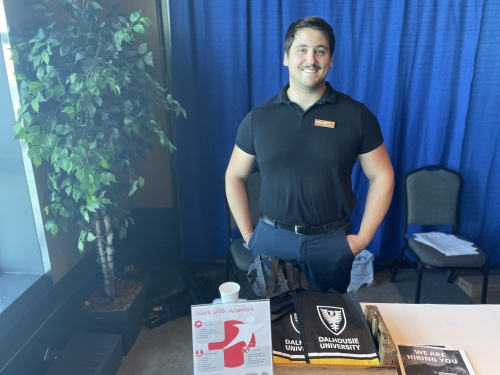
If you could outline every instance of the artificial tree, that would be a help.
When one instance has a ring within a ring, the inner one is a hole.
[[[11,35],[13,46],[12,54],[19,86],[20,106],[14,127],[17,138],[27,143],[29,156],[35,166],[46,165],[49,196],[45,208],[45,229],[54,235],[76,222],[80,231],[77,248],[82,252],[90,243],[96,245],[98,262],[102,270],[105,294],[111,299],[115,297],[114,246],[114,232],[123,238],[131,221],[130,216],[120,210],[120,202],[131,195],[144,184],[144,179],[137,173],[136,162],[137,156],[146,156],[156,138],[171,151],[175,150],[157,118],[157,114],[166,111],[175,115],[186,115],[181,105],[154,79],[153,56],[146,43],[137,42],[136,37],[145,32],[152,22],[138,11],[123,16],[117,3],[104,8],[97,1],[83,0],[42,0],[35,5],[41,25],[32,38],[23,38],[18,35]]]

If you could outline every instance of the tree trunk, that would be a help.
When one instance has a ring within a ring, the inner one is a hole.
[[[95,226],[97,237],[97,258],[102,270],[104,282],[104,290],[107,298],[111,300],[116,297],[114,270],[114,258],[113,235],[111,220],[105,211],[104,212],[95,214],[96,219]]]

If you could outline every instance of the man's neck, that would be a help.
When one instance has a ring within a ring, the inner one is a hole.
[[[326,86],[325,84],[321,87],[310,89],[293,87],[290,85],[287,91],[287,95],[289,100],[297,104],[305,111],[320,99],[326,90]]]

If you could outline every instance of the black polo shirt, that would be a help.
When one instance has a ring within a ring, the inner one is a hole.
[[[296,104],[290,101],[286,94],[288,85],[276,96],[249,112],[240,125],[235,143],[242,151],[252,155],[256,155],[261,174],[261,187],[260,206],[261,212],[284,223],[295,225],[322,225],[330,223],[350,214],[354,208],[355,202],[351,181],[352,170],[359,155],[373,150],[384,142],[378,120],[363,104],[342,93],[336,91],[327,83],[327,88],[323,96],[305,112]]]

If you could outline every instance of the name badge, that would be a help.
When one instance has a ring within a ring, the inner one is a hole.
[[[335,128],[335,121],[330,121],[318,119],[315,119],[314,126],[324,127],[329,128]]]

